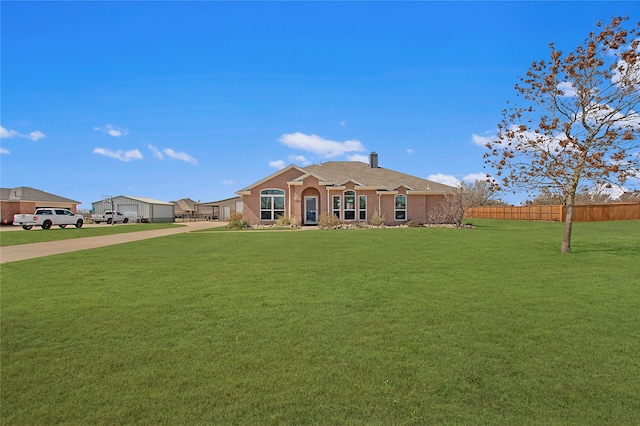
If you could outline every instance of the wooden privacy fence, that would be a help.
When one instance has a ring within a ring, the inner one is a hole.
[[[530,206],[495,206],[475,207],[466,211],[464,217],[468,219],[477,218],[512,220],[547,221],[564,221],[566,210],[564,206],[552,206],[532,205]],[[580,205],[574,206],[574,222],[590,222],[620,220],[640,220],[640,203],[636,202],[634,203],[620,203],[596,205]]]

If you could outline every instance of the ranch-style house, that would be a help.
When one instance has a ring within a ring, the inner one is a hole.
[[[430,212],[437,209],[446,194],[455,191],[453,187],[380,167],[378,165],[378,153],[372,152],[369,157],[369,164],[358,162],[329,162],[303,167],[291,165],[237,192],[243,202],[243,216],[251,225],[274,223],[279,216],[295,216],[304,225],[317,225],[321,214],[333,215],[346,222],[366,222],[376,213],[383,214],[387,225],[397,225],[414,218],[426,223]]]

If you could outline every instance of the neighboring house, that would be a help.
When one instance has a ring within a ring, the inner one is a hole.
[[[232,212],[237,212],[242,213],[243,205],[241,197],[235,197],[206,203],[203,205],[209,206],[213,209],[215,218],[222,221],[226,221],[229,219]]]
[[[81,202],[29,187],[18,187],[16,188],[0,188],[0,201],[1,223],[6,224],[12,223],[14,214],[33,214],[37,208],[44,207],[52,207],[67,208],[76,214],[78,206]]]
[[[175,222],[174,208],[174,204],[149,198],[126,196],[119,196],[115,197],[105,197],[100,201],[92,202],[92,209],[94,214],[104,214],[104,211],[112,209],[121,213],[132,221],[139,218],[143,218],[153,223],[164,222]]]
[[[411,219],[417,219],[423,222],[427,221],[429,213],[437,208],[444,199],[445,194],[452,192],[456,189],[450,186],[379,167],[377,154],[373,152],[370,156],[369,164],[358,162],[328,162],[307,167],[289,166],[237,192],[241,196],[244,205],[243,216],[251,224],[265,224],[274,223],[279,216],[295,216],[305,225],[317,224],[321,214],[334,215],[346,222],[369,221],[375,212],[383,214],[387,225],[401,224]]]
[[[177,201],[173,201],[170,203],[174,204],[175,217],[185,220],[198,220],[202,219],[211,220],[217,215],[215,208],[211,204],[197,202],[189,198],[185,198]]]
[[[174,213],[176,218],[190,218],[194,217],[197,213],[197,202],[189,198],[185,198],[177,201],[171,201],[170,203],[174,205]]]

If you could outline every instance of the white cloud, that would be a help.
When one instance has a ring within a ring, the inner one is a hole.
[[[1,126],[0,127],[0,138],[11,138],[18,135],[18,132],[14,130],[9,130]]]
[[[561,151],[571,152],[575,149],[575,145],[570,144],[562,148],[561,141],[568,139],[565,132],[559,132],[552,136],[544,133],[537,133],[532,129],[520,130],[520,126],[516,124],[512,124],[510,128],[514,135],[514,137],[510,139],[505,136],[501,141],[496,136],[492,137],[484,137],[473,134],[472,137],[475,143],[479,145],[485,145],[481,143],[492,142],[492,145],[497,148],[507,148],[509,144],[517,145],[520,151],[534,151],[545,150],[551,152],[556,150]],[[584,120],[589,123],[601,123],[605,121],[609,123],[611,128],[619,129],[626,128],[636,132],[640,130],[640,114],[633,110],[629,110],[622,113],[614,110],[607,105],[601,105],[593,103]],[[579,114],[576,118],[578,123],[583,120],[583,116]]]
[[[602,185],[594,187],[594,191],[592,191],[596,194],[600,193],[603,194],[607,194],[613,199],[618,199],[621,195],[625,193],[626,189],[626,188],[619,186],[613,186],[610,188],[606,188],[606,186]]]
[[[222,184],[225,185],[234,185],[236,184],[235,181],[231,180],[226,180],[222,181]]]
[[[468,183],[473,183],[477,181],[486,181],[487,177],[486,173],[472,173],[465,175],[462,179],[462,181]]]
[[[283,134],[279,139],[281,143],[291,148],[308,151],[326,158],[330,158],[352,152],[358,152],[365,151],[365,148],[361,142],[356,140],[348,140],[343,142],[339,142],[326,139],[316,135],[309,135],[299,132],[289,134]]]
[[[613,84],[622,85],[628,85],[636,88],[636,89],[640,87],[640,65],[637,61],[631,65],[621,58],[623,49],[619,49],[616,51],[612,51],[613,55],[619,58],[615,68],[613,70],[611,81]],[[636,49],[635,53],[640,53],[640,43]],[[630,44],[627,48],[631,48]]]
[[[119,137],[127,135],[129,133],[128,129],[122,129],[118,127],[111,125],[112,124],[108,124],[103,127],[94,127],[94,130],[103,132],[108,134],[113,137]]]
[[[492,142],[493,147],[507,149],[510,144],[517,145],[521,151],[534,151],[545,150],[550,152],[556,149],[561,149],[560,142],[567,138],[565,133],[561,132],[552,137],[542,133],[537,133],[533,130],[529,129],[525,130],[520,130],[520,125],[512,124],[510,128],[514,135],[513,139],[505,136],[501,141],[497,136],[486,140]],[[567,146],[562,150],[571,151],[571,146]]]
[[[285,166],[285,162],[282,160],[277,160],[275,161],[270,161],[269,164],[270,167],[278,169],[283,169]]]
[[[346,127],[347,125],[345,121],[343,120],[339,122],[339,125],[342,127]]]
[[[188,154],[183,152],[177,152],[169,148],[163,149],[163,153],[167,156],[171,158],[183,161],[196,165],[198,164],[197,160],[195,158]]]
[[[0,148],[0,154],[10,154],[10,151],[4,148]]]
[[[148,148],[151,150],[154,157],[154,158],[162,160],[164,157],[162,153],[159,149],[154,146],[150,144],[148,144]]]
[[[611,123],[612,127],[619,128],[625,127],[630,128],[635,131],[640,131],[640,115],[634,110],[630,109],[621,114],[620,110],[615,110],[607,105],[600,105],[593,103],[591,106],[589,113],[586,118],[589,123],[598,123],[604,121]],[[576,118],[581,119],[581,114]]]
[[[196,165],[198,164],[197,160],[192,156],[184,152],[177,152],[170,148],[166,148],[161,150],[153,145],[149,144],[147,146],[152,153],[153,157],[160,160],[164,160],[165,156],[174,159],[187,162]]]
[[[485,132],[485,136],[474,134],[472,134],[472,142],[476,145],[484,147],[487,143],[494,142],[496,138],[497,137],[489,132]]]
[[[14,130],[10,130],[0,126],[0,138],[11,138],[16,137],[29,139],[33,141],[39,141],[37,140],[47,137],[43,133],[37,130],[33,131],[28,134],[22,134]]]
[[[33,141],[36,141],[45,137],[45,135],[41,132],[36,130],[36,131],[31,132],[26,136],[24,136]]]
[[[407,154],[408,154],[410,155],[414,153],[414,150],[410,148],[406,150]]]
[[[305,156],[301,155],[289,155],[288,160],[292,163],[294,163],[303,166],[309,165],[312,163]]]
[[[557,89],[563,91],[563,97],[573,97],[577,94],[576,90],[574,86],[571,82],[562,82],[558,84]]]
[[[132,160],[138,160],[144,158],[138,149],[126,151],[122,150],[113,151],[108,149],[100,148],[94,148],[93,153],[113,158],[117,159],[124,162],[128,162]]]
[[[369,163],[369,157],[365,155],[358,154],[355,154],[347,156],[347,159],[348,161],[357,162]]]
[[[427,176],[427,180],[429,180],[447,185],[453,186],[457,186],[461,183],[460,182],[455,176],[451,175],[446,175],[439,173],[437,174]]]
[[[471,173],[466,175],[460,180],[453,175],[447,175],[440,173],[428,176],[427,179],[433,181],[451,186],[457,187],[463,182],[468,184],[472,184],[479,180],[484,182],[487,178],[486,173]]]

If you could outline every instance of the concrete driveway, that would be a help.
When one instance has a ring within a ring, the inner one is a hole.
[[[80,238],[67,240],[0,247],[0,264],[5,263],[41,257],[106,246],[153,238],[222,226],[226,226],[227,222],[208,222],[191,222],[179,223],[187,226],[177,226],[173,229],[165,229],[144,231],[103,236]],[[16,226],[11,228],[24,232],[33,232],[35,231],[24,231],[20,227]],[[12,229],[8,229],[1,232],[8,232]],[[35,232],[48,232],[39,230]],[[97,226],[107,226],[105,225],[94,225]],[[117,226],[127,226],[125,225],[114,225]]]

